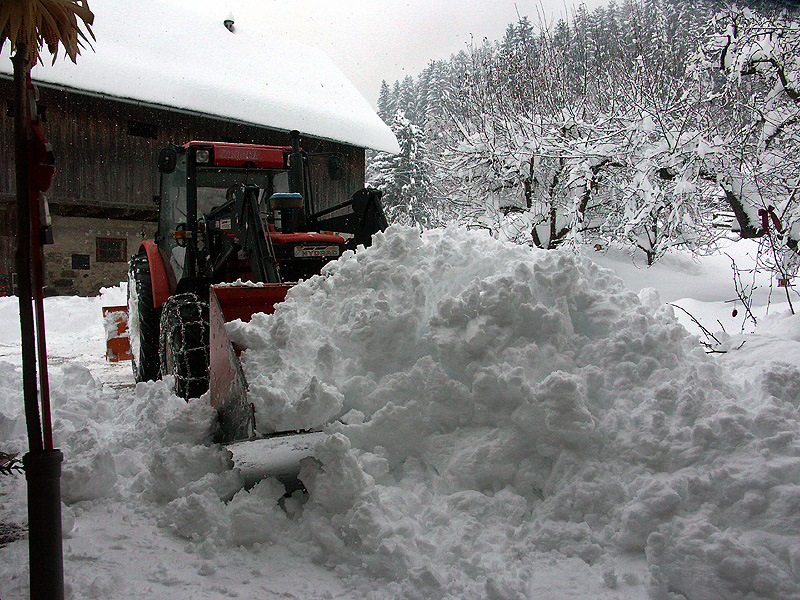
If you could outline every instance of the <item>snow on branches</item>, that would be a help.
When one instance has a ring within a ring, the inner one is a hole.
[[[762,14],[749,9],[733,7],[716,16],[710,28],[707,42],[694,61],[697,77],[707,94],[706,101],[719,107],[710,125],[724,142],[725,150],[708,170],[714,172],[737,219],[742,237],[762,237],[769,266],[783,278],[796,273],[798,264],[797,254],[800,237],[800,164],[797,159],[800,154],[800,16],[796,13]]]
[[[714,16],[709,5],[691,6],[677,0],[630,1],[576,14],[573,21],[535,27],[523,17],[499,43],[486,41],[445,61],[434,61],[415,81],[412,77],[382,89],[379,110],[396,131],[404,149],[401,157],[378,156],[370,167],[374,180],[386,191],[397,220],[428,226],[451,220],[489,230],[498,237],[547,249],[579,243],[622,244],[645,254],[650,264],[677,245],[699,253],[713,251],[720,236],[763,239],[769,266],[784,278],[795,273],[800,235],[800,28],[800,17],[789,13],[765,15],[749,9],[731,9]],[[729,230],[716,227],[722,221],[733,222]]]

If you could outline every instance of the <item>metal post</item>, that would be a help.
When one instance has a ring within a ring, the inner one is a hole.
[[[24,455],[23,460],[27,481],[29,525],[30,600],[64,600],[64,592],[60,480],[63,455],[58,449],[50,452],[35,453],[31,452]]]
[[[26,44],[18,44],[16,52],[12,60],[14,65],[15,131],[15,152],[17,211],[17,236],[16,263],[19,309],[20,314],[23,388],[29,446],[31,452],[40,452],[44,451],[38,400],[36,373],[36,351],[31,268],[31,227],[29,171],[28,156],[28,125],[26,84],[28,68]]]

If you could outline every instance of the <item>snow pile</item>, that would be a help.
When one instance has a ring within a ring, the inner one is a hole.
[[[50,370],[55,445],[64,452],[61,479],[66,598],[126,597],[141,584],[166,586],[154,597],[167,597],[176,580],[175,571],[186,569],[177,561],[165,568],[164,543],[154,531],[174,532],[187,539],[205,536],[216,527],[230,527],[230,523],[218,519],[216,513],[224,513],[226,501],[242,488],[242,481],[226,450],[210,444],[217,413],[203,399],[188,403],[171,393],[171,381],[139,383],[134,390],[121,392],[97,382],[87,369],[74,362]],[[27,450],[19,368],[0,361],[0,412],[3,429],[2,451],[22,453]],[[23,539],[8,547],[0,564],[0,594],[5,599],[28,598],[27,539]],[[0,477],[0,522],[22,523],[26,521],[24,477]],[[198,520],[197,498],[213,498],[214,510],[206,521]],[[230,543],[241,543],[266,534],[258,530],[249,536],[233,534]],[[160,522],[169,529],[158,530],[146,506],[153,506]],[[265,504],[263,511],[281,512],[274,501]]]
[[[242,485],[226,451],[209,446],[216,417],[214,410],[205,402],[197,400],[188,404],[173,394],[165,381],[139,384],[134,393],[120,395],[115,390],[101,386],[86,368],[73,362],[51,370],[51,395],[53,432],[56,445],[67,457],[62,468],[61,497],[67,505],[128,495],[131,491],[157,501],[171,500],[178,496],[183,487],[212,473],[223,473],[224,478],[234,482],[227,486],[214,482],[223,492],[219,495],[231,497]],[[8,363],[0,362],[0,417],[5,451],[23,453],[27,450],[20,371]]]
[[[727,372],[706,356],[667,309],[652,310],[659,302],[647,291],[644,303],[609,272],[586,259],[557,252],[538,252],[456,229],[427,232],[392,227],[371,249],[343,257],[320,276],[294,288],[276,314],[230,325],[232,337],[250,348],[242,357],[261,428],[311,427],[341,414],[302,475],[311,495],[299,520],[321,548],[320,558],[346,575],[362,571],[387,579],[386,597],[530,598],[537,575],[534,565],[544,555],[578,558],[601,588],[664,599],[677,592],[689,598],[800,598],[800,468],[798,432],[800,370],[790,365],[773,365],[747,388],[729,386]]]
[[[45,298],[45,315],[47,350],[48,357],[53,363],[80,358],[84,364],[94,367],[105,363],[106,343],[107,336],[106,323],[102,316],[102,307],[126,305],[127,283],[108,288],[101,288],[98,297],[74,297],[62,296]],[[18,314],[19,300],[15,297],[2,297],[0,301],[0,359],[17,365],[21,363],[19,319]]]
[[[262,430],[315,426],[338,419],[301,470],[308,493],[281,499],[283,486],[269,478],[247,491],[228,451],[210,442],[216,416],[204,397],[187,403],[170,392],[171,381],[140,383],[133,390],[104,385],[80,363],[96,354],[95,372],[114,383],[129,366],[104,364],[102,304],[122,304],[118,299],[47,299],[48,338],[63,351],[51,373],[55,442],[64,452],[65,575],[70,598],[327,597],[362,599],[486,599],[577,598],[643,600],[800,599],[800,365],[774,361],[764,334],[769,332],[796,355],[800,318],[780,314],[764,320],[761,336],[729,337],[729,354],[706,356],[651,288],[630,293],[614,275],[583,257],[525,249],[457,228],[426,232],[391,227],[372,247],[330,264],[325,273],[295,287],[274,315],[230,325],[231,335],[249,348],[242,357]],[[0,359],[0,431],[3,451],[26,450],[19,369]],[[5,600],[27,598],[26,539],[0,547],[0,595]],[[0,522],[25,522],[24,478],[0,477]],[[12,341],[12,327],[0,328],[0,346]],[[11,316],[11,299],[0,299],[0,315]]]

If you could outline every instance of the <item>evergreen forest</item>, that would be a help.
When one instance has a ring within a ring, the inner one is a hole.
[[[389,221],[426,228],[452,223],[488,230],[494,237],[548,249],[590,244],[600,248],[622,245],[651,264],[677,246],[699,254],[714,251],[721,238],[757,238],[761,265],[785,280],[797,272],[800,231],[800,13],[787,4],[769,1],[736,6],[709,0],[689,3],[684,0],[613,0],[591,12],[579,5],[569,21],[535,22],[524,16],[508,27],[502,40],[477,43],[445,60],[432,61],[418,76],[382,84],[377,111],[398,137],[400,154],[371,153],[368,163],[368,184],[381,189]]]

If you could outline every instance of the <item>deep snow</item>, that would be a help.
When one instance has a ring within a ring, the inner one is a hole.
[[[309,496],[296,495],[278,507],[282,487],[268,479],[246,492],[226,450],[208,443],[214,415],[203,398],[186,404],[170,393],[167,380],[125,388],[129,367],[104,365],[101,305],[123,304],[124,288],[107,289],[100,298],[52,298],[47,303],[56,438],[66,457],[63,479],[66,578],[71,598],[552,598],[689,599],[800,598],[800,465],[798,437],[800,414],[800,321],[773,302],[768,315],[759,294],[759,327],[740,332],[741,316],[733,320],[727,257],[695,262],[678,255],[653,270],[637,269],[626,257],[590,254],[623,274],[633,290],[588,257],[526,249],[457,228],[424,233],[393,226],[372,248],[344,256],[319,276],[294,288],[276,314],[230,325],[231,335],[249,347],[242,357],[262,430],[318,425],[339,416],[302,470]],[[15,299],[0,298],[0,450],[25,451]],[[22,539],[0,549],[0,598],[25,598],[27,543]],[[647,281],[655,276],[663,297],[682,306],[717,333],[719,353],[709,355],[679,321],[690,324],[688,317],[663,303]],[[1,521],[20,523],[25,519],[23,478],[0,478]],[[692,286],[694,298],[682,297],[678,286]]]

